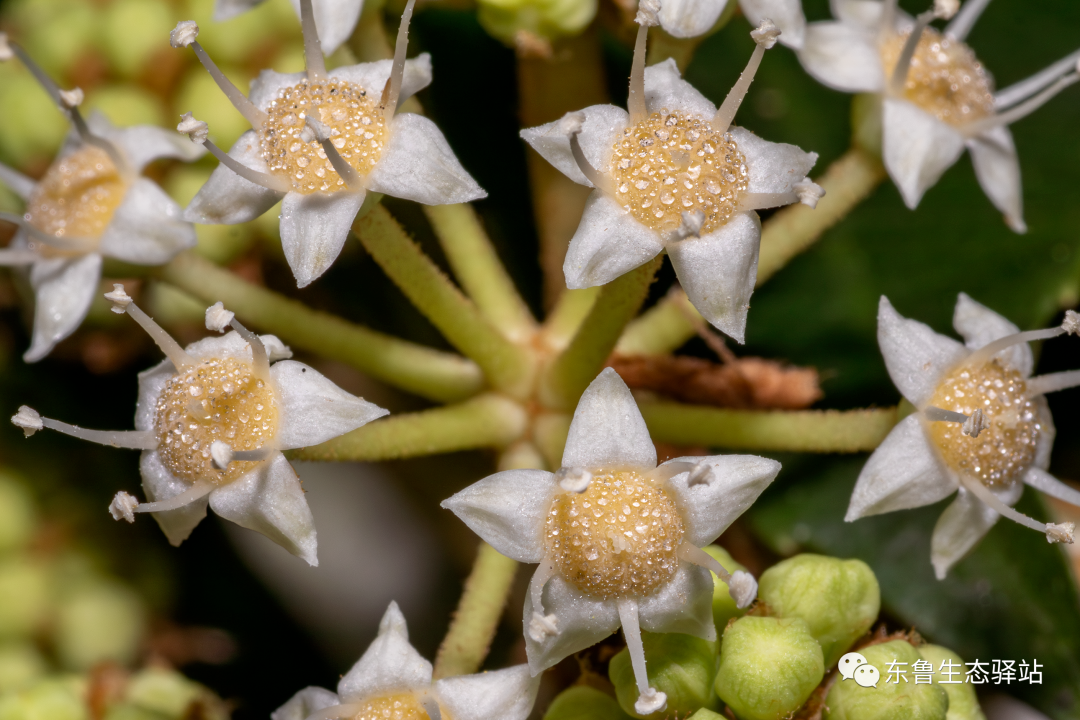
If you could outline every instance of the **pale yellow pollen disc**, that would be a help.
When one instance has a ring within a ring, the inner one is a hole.
[[[991,487],[1006,487],[1016,480],[1034,461],[1037,443],[1042,428],[1037,416],[1037,408],[1029,395],[1023,376],[1016,370],[1005,367],[996,359],[979,367],[962,366],[946,376],[938,386],[928,404],[969,415],[979,408],[985,413],[989,426],[975,438],[964,435],[959,423],[929,422],[930,435],[947,465],[956,472],[975,478]]]
[[[378,108],[379,94],[374,97],[358,85],[340,80],[330,80],[322,83],[301,82],[297,85],[283,89],[267,111],[269,117],[259,131],[261,151],[272,173],[288,180],[296,192],[308,194],[318,191],[329,192],[347,190],[346,182],[335,171],[319,141],[303,142],[300,137],[309,114],[330,128],[330,141],[344,160],[362,176],[366,176],[376,165],[388,139],[388,131],[382,111]]]
[[[610,165],[617,201],[640,222],[662,234],[677,230],[683,221],[680,213],[700,211],[706,216],[700,233],[704,235],[724,225],[736,211],[740,198],[749,185],[745,158],[730,135],[715,132],[706,121],[664,109],[651,115],[639,124],[625,129],[613,146]]]
[[[430,720],[430,717],[413,693],[398,693],[391,695],[379,697],[364,701],[359,712],[353,716],[352,720]],[[444,712],[442,718],[448,718]]]
[[[158,451],[165,467],[177,477],[191,482],[205,481],[221,484],[233,481],[256,464],[250,461],[232,462],[224,472],[213,467],[210,451],[213,441],[224,441],[236,451],[259,449],[273,439],[277,430],[278,410],[274,393],[268,382],[256,376],[250,363],[231,358],[205,360],[196,366],[171,378],[159,396],[156,408],[155,431],[159,441]]]
[[[43,232],[58,238],[88,239],[97,240],[103,233],[124,196],[126,185],[114,164],[105,151],[92,145],[84,145],[76,151],[54,162],[31,194],[27,210],[32,225]],[[57,254],[63,253],[52,249]]]
[[[960,41],[948,38],[931,28],[927,28],[921,36],[909,68],[904,91],[905,98],[942,121],[956,127],[994,114],[993,80],[967,45]],[[909,33],[893,34],[884,41],[880,51],[887,79],[891,77]]]
[[[557,496],[546,519],[545,536],[549,556],[553,557],[562,576],[585,594],[602,599],[650,595],[672,578],[678,567],[677,551],[684,535],[682,520],[673,503],[663,490],[633,471],[596,474],[585,493],[566,492]]]

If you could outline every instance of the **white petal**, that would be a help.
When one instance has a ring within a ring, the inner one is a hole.
[[[780,463],[774,460],[750,455],[719,455],[702,458],[694,457],[677,458],[666,463],[685,462],[693,464],[704,463],[712,469],[708,481],[688,485],[689,472],[672,477],[667,483],[684,523],[686,541],[700,548],[711,543],[754,502],[776,477],[781,468]]]
[[[968,140],[967,144],[978,181],[989,199],[1004,215],[1007,225],[1016,232],[1023,233],[1027,230],[1023,217],[1023,203],[1020,170],[1015,147],[1010,131],[1004,126],[999,126]]]
[[[585,157],[594,168],[602,172],[607,171],[610,154],[615,140],[629,124],[626,110],[613,105],[594,105],[580,111],[585,117],[578,139]],[[561,119],[543,125],[522,130],[519,135],[549,163],[573,181],[592,188],[591,183],[580,170],[572,154],[568,137],[561,128]]]
[[[393,61],[388,59],[336,68],[328,73],[330,77],[342,79],[357,84],[376,97],[380,97],[391,72]],[[399,103],[428,86],[432,81],[432,67],[430,53],[422,53],[416,57],[406,60],[402,80],[402,84],[399,97]]]
[[[542,595],[544,614],[554,614],[559,632],[538,643],[526,632],[525,640],[530,669],[533,674],[537,674],[556,664],[566,657],[591,646],[609,636],[619,628],[620,622],[615,602],[598,600],[585,596],[558,575],[547,582]],[[535,573],[524,603],[524,623],[527,628],[533,616],[532,593],[532,584],[538,580]]]
[[[340,191],[331,193],[314,193],[306,195],[294,192],[287,193],[282,201],[280,227],[282,247],[289,265],[293,272],[298,288],[303,288],[322,275],[336,260],[347,238],[354,220],[365,198],[365,192]]]
[[[898,424],[868,459],[858,478],[845,518],[849,522],[862,517],[932,504],[952,494],[958,488],[958,482],[943,465],[930,444],[918,413],[907,417]]]
[[[836,19],[844,23],[875,31],[880,27],[885,3],[880,0],[830,0],[830,6],[832,14]]]
[[[656,453],[647,428],[635,401],[626,384],[613,368],[605,368],[581,395],[570,426],[562,460],[562,467],[591,469],[620,468],[648,471],[656,467]]]
[[[317,566],[317,543],[314,522],[295,471],[282,454],[277,453],[235,481],[215,489],[209,494],[210,506],[218,515],[243,527],[259,532],[312,566]]]
[[[774,22],[781,30],[779,41],[786,46],[797,50],[803,47],[804,43],[807,24],[802,9],[800,0],[740,0],[740,5],[744,14],[753,26],[759,26],[764,19],[768,19]]]
[[[654,594],[638,600],[641,629],[651,632],[688,634],[710,641],[716,640],[716,630],[712,613],[713,580],[709,570],[681,560],[675,576]]]
[[[431,663],[424,659],[409,643],[406,622],[396,603],[391,602],[380,623],[378,635],[362,656],[342,678],[337,687],[338,693],[344,703],[355,703],[373,696],[401,690],[425,689],[431,684],[433,669]]]
[[[225,166],[219,164],[206,182],[189,204],[184,213],[184,220],[202,224],[238,224],[257,218],[282,199],[283,193],[257,185],[241,177]],[[245,132],[229,150],[229,155],[249,168],[263,172],[270,172],[260,152],[258,135],[253,130]]]
[[[975,350],[1001,338],[1018,333],[1020,328],[1002,316],[974,300],[964,293],[960,293],[954,310],[953,325],[956,330],[964,339],[967,348]],[[1034,361],[1030,346],[1025,342],[1002,351],[996,356],[1027,377],[1033,372]]]
[[[387,415],[389,411],[346,392],[309,366],[291,359],[274,363],[270,372],[275,385],[280,406],[280,423],[275,443],[282,450],[312,446],[356,429],[377,418]]]
[[[199,360],[233,358],[252,363],[252,356],[250,345],[233,330],[221,336],[209,336],[186,346],[185,352]],[[281,342],[274,335],[260,335],[264,345]]]
[[[645,96],[647,111],[651,113],[666,109],[670,111],[678,111],[707,121],[711,120],[716,111],[716,107],[688,82],[682,79],[674,59],[669,58],[665,61],[645,68],[644,78]]]
[[[959,488],[956,499],[943,511],[934,529],[931,542],[931,560],[938,580],[944,579],[949,569],[972,549],[999,519],[1000,515],[963,488]],[[1012,487],[1002,490],[994,490],[995,494],[1008,505],[1014,505],[1022,494],[1023,483],[1015,483]]]
[[[1056,430],[1045,396],[1036,397],[1033,401],[1036,406],[1036,413],[1041,429],[1036,441],[1036,451],[1033,466],[1044,470],[1049,467]]]
[[[581,220],[568,248],[563,267],[567,288],[576,289],[603,285],[656,257],[664,248],[660,235],[639,222],[615,201],[596,189],[589,196]]]
[[[476,674],[442,679],[435,682],[435,695],[441,710],[454,720],[526,720],[532,710],[540,684],[540,676],[532,677],[528,665],[518,665],[509,668]]]
[[[158,185],[144,178],[137,178],[128,190],[101,237],[99,249],[102,254],[127,262],[143,265],[162,265],[183,250],[194,247],[196,240],[195,230],[192,224],[182,219],[183,211]]]
[[[176,370],[170,360],[166,359],[154,366],[138,374],[138,393],[135,420],[135,429],[143,431],[152,430],[155,424],[157,400],[168,381],[176,374]]]
[[[931,397],[941,377],[951,368],[969,354],[963,346],[953,339],[937,333],[923,323],[902,317],[893,307],[886,297],[882,296],[879,303],[878,322],[878,340],[886,367],[893,382],[902,395],[915,406],[921,408]]]
[[[212,19],[216,22],[222,22],[241,14],[255,7],[266,0],[215,0],[214,9]]]
[[[958,131],[907,101],[885,98],[882,121],[883,160],[887,170],[909,208],[914,209],[926,191],[935,184],[944,172],[955,163],[964,150],[964,138]]]
[[[474,532],[503,555],[523,563],[538,563],[543,559],[545,548],[543,537],[544,520],[559,488],[552,473],[542,470],[522,469],[499,472],[478,481],[444,501],[441,506],[452,511]]]
[[[486,197],[486,193],[460,164],[441,131],[430,119],[413,113],[395,115],[391,123],[389,140],[377,164],[365,180],[367,188],[372,191],[429,205],[453,204],[468,202]]]
[[[754,211],[734,215],[725,225],[708,235],[698,238],[687,238],[668,247],[668,253],[679,281],[694,307],[713,325],[740,343],[744,342],[745,327],[750,298],[756,282],[761,230],[760,220]]]
[[[732,127],[730,131],[737,143],[739,150],[745,155],[749,177],[747,192],[755,193],[784,193],[791,192],[794,185],[804,179],[816,163],[818,156],[815,152],[808,153],[793,145],[782,143],[775,143],[762,139],[750,131],[740,127]]]
[[[152,502],[167,500],[189,489],[192,485],[174,476],[165,468],[157,451],[144,451],[140,457],[140,471],[143,489],[148,501]],[[171,545],[178,546],[185,540],[206,515],[208,497],[204,496],[180,509],[151,513],[161,528]]]
[[[260,109],[267,110],[272,102],[278,98],[282,90],[294,86],[307,79],[307,72],[289,73],[280,73],[270,70],[262,70],[256,78],[250,83],[249,100]],[[381,93],[381,86],[377,91]]]
[[[658,15],[661,27],[669,34],[678,38],[689,38],[701,35],[709,31],[717,21],[729,0],[665,0],[661,5]]]
[[[363,5],[363,0],[312,0],[312,7],[317,31],[323,53],[328,56],[334,52],[341,44],[351,36],[359,18]],[[300,12],[299,0],[292,0],[293,7],[299,18]]]
[[[91,253],[71,260],[59,258],[35,262],[31,267],[30,280],[35,292],[35,309],[33,335],[30,347],[23,355],[24,362],[35,362],[46,356],[56,344],[74,332],[85,317],[100,283],[102,258],[99,254]]]
[[[175,131],[147,125],[137,125],[132,127],[117,129],[108,133],[107,138],[121,148],[136,173],[141,172],[144,167],[155,159],[164,158],[172,158],[190,162],[203,156],[206,151],[202,145],[191,141],[188,137]]]
[[[284,704],[271,714],[271,720],[304,720],[317,711],[340,704],[337,694],[321,687],[309,686],[297,692]]]
[[[884,89],[885,83],[884,71],[873,32],[841,22],[815,22],[806,26],[804,44],[797,56],[807,72],[824,85],[845,92],[878,92]]]

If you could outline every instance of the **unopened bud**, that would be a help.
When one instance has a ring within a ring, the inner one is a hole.
[[[780,29],[774,22],[766,17],[755,30],[751,31],[751,36],[755,43],[767,49],[771,49],[776,44],[777,40],[781,33]]]
[[[584,685],[578,685],[566,689],[553,700],[544,715],[542,720],[627,720],[627,716],[616,701],[607,694],[597,689]]]
[[[174,30],[170,31],[170,43],[173,48],[187,47],[195,41],[199,33],[199,28],[196,22],[191,20],[186,20],[178,23]]]
[[[715,683],[716,694],[743,720],[775,720],[788,716],[800,708],[823,679],[825,667],[821,647],[811,634],[805,622],[798,618],[747,617],[737,620],[728,627],[723,637],[719,668]]]
[[[835,681],[825,701],[832,718],[866,720],[906,720],[912,718],[923,720],[946,720],[949,707],[949,697],[940,685],[914,682],[887,682],[890,663],[896,663],[893,667],[904,668],[909,674],[914,664],[922,659],[914,647],[906,641],[897,640],[860,648],[859,653],[865,657],[868,666],[876,668],[880,677],[877,683],[862,687],[855,679]]]
[[[969,683],[955,683],[956,677],[940,673],[943,662],[949,661],[953,663],[952,668],[967,668],[959,655],[946,648],[935,645],[923,645],[917,649],[920,656],[931,665],[934,673],[933,680],[945,690],[949,700],[947,720],[987,720],[982,711],[975,690],[975,686]]]
[[[880,589],[873,571],[862,560],[844,560],[812,554],[802,554],[783,561],[764,572],[760,580],[760,597],[774,615],[783,618],[799,618],[805,621],[812,635],[821,645],[826,666],[835,665],[852,643],[868,631],[880,611]]]
[[[739,617],[745,614],[745,609],[739,608],[736,601],[731,595],[728,585],[713,573],[712,578],[714,584],[712,602],[713,617],[716,628],[718,634],[722,635],[728,623],[732,618]],[[726,550],[714,545],[703,548],[704,552],[710,555],[731,573],[746,571],[744,567],[733,560]]]
[[[216,332],[224,332],[230,325],[235,315],[234,313],[225,309],[222,302],[218,302],[206,309],[205,316],[205,322],[207,329]]]
[[[650,686],[666,696],[668,702],[663,714],[668,717],[685,717],[707,704],[712,694],[712,684],[716,673],[718,645],[687,634],[641,632]],[[626,713],[636,717],[649,715],[636,709],[639,697],[629,651],[623,648],[609,663],[609,678],[614,685],[619,704]]]
[[[19,407],[18,412],[10,419],[14,425],[23,429],[25,437],[30,437],[36,432],[43,429],[43,421],[39,413],[28,406],[23,405]]]

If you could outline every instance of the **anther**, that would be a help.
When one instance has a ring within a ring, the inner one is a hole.
[[[652,27],[659,24],[659,19],[658,14],[660,10],[660,4],[659,0],[641,0],[639,3],[635,21],[640,26],[645,26]]]
[[[757,28],[751,31],[751,36],[757,45],[764,47],[764,49],[771,49],[776,43],[781,32],[778,26],[773,23],[770,19],[766,18],[762,22]]]
[[[211,445],[210,451],[213,465],[217,470],[226,470],[228,466],[233,460],[234,453],[232,447],[227,443],[220,441],[214,441]]]
[[[1072,310],[1067,310],[1065,313],[1065,317],[1061,325],[1066,334],[1076,335],[1080,335],[1080,314]]]
[[[770,19],[764,19],[757,29],[751,32],[751,36],[755,40],[756,46],[746,67],[718,110],[710,122],[713,129],[720,133],[726,133],[745,97],[760,65],[766,49],[771,48],[775,43],[780,31]]]
[[[930,421],[939,422],[950,422],[962,424],[961,432],[965,435],[975,438],[989,426],[983,409],[977,409],[969,416],[959,412],[951,411],[935,406],[929,406],[922,411],[924,416]]]
[[[260,128],[267,118],[267,114],[254,105],[224,74],[216,65],[196,39],[199,32],[198,25],[193,21],[180,21],[170,33],[170,43],[174,48],[189,47],[194,51],[200,62],[215,81],[218,86],[234,106],[245,118],[253,128]]]
[[[951,19],[958,13],[960,6],[959,0],[934,0],[934,11],[936,19],[949,20]]]
[[[111,304],[110,310],[114,313],[119,314],[125,314],[127,308],[132,302],[132,298],[127,294],[123,284],[114,284],[114,290],[103,295]]]
[[[221,301],[206,309],[205,316],[205,323],[208,330],[221,333],[227,329],[235,317],[234,313],[225,309]]]
[[[177,127],[177,131],[187,135],[194,142],[200,143],[224,165],[242,178],[262,187],[279,192],[286,193],[291,190],[291,186],[285,181],[273,175],[249,168],[230,156],[208,139],[208,126],[204,121],[199,121],[193,117],[192,113],[188,112],[181,116],[182,120]]]
[[[79,107],[83,103],[85,96],[81,88],[76,87],[70,90],[60,90],[59,95],[64,105],[69,109],[73,109]]]
[[[119,491],[114,497],[109,506],[109,511],[113,518],[118,521],[122,519],[129,523],[133,523],[135,519],[134,514],[139,503],[136,497],[124,491]]]
[[[962,433],[973,438],[977,438],[980,433],[988,427],[988,422],[982,409],[976,409],[968,419],[962,424]]]
[[[563,490],[580,494],[586,491],[592,481],[593,477],[592,473],[582,468],[562,468],[557,472],[558,484]]]
[[[177,126],[177,131],[188,136],[192,142],[202,143],[208,139],[208,125],[206,122],[197,120],[190,111],[181,115],[181,121]]]
[[[701,461],[695,465],[693,469],[688,473],[687,482],[687,486],[691,487],[700,484],[710,485],[714,477],[713,469],[711,465],[705,461]]]
[[[44,428],[44,424],[41,416],[36,410],[24,405],[19,407],[18,412],[10,419],[14,425],[23,429],[25,437],[30,437],[36,432]]]
[[[541,643],[549,637],[555,636],[559,634],[559,630],[557,624],[557,618],[555,614],[544,615],[538,612],[534,612],[529,624],[529,636],[536,642]]]
[[[318,141],[326,155],[333,168],[344,181],[350,190],[358,191],[363,189],[363,183],[358,173],[340,154],[330,139],[331,129],[310,114],[305,118],[305,126],[300,135],[301,140],[305,142]]]
[[[1046,526],[1046,536],[1048,543],[1052,544],[1056,543],[1073,544],[1074,542],[1075,523],[1071,522],[1065,522],[1060,524],[1050,523]]]
[[[705,214],[699,209],[694,211],[683,211],[681,214],[681,225],[676,231],[676,236],[680,239],[684,239],[690,237],[699,237],[703,225],[705,220]]]
[[[114,284],[114,291],[105,294],[106,298],[110,300],[114,312],[125,313],[134,319],[150,336],[179,372],[198,363],[161,327],[135,304],[125,290],[123,284]]]
[[[395,44],[394,60],[390,75],[384,88],[380,101],[380,106],[383,110],[387,122],[395,115],[399,100],[404,71],[409,28],[414,7],[415,0],[408,0],[403,12]]]
[[[804,178],[793,186],[793,190],[800,203],[816,210],[817,205],[821,198],[825,196],[826,192],[821,186],[815,183],[808,178]]]

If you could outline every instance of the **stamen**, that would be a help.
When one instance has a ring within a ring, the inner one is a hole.
[[[403,77],[408,41],[408,32],[414,7],[415,0],[409,0],[403,12],[396,39],[395,47],[394,60],[391,72],[383,91],[380,103],[387,121],[393,117],[397,109]]]
[[[201,63],[215,81],[218,86],[238,111],[244,116],[252,127],[258,129],[264,124],[267,118],[267,114],[254,105],[223,73],[196,39],[199,31],[197,24],[189,20],[180,22],[170,34],[170,43],[174,48],[191,47]]]
[[[728,587],[730,596],[736,601],[737,607],[742,608],[748,607],[757,597],[757,580],[749,573],[744,571],[728,572],[721,563],[703,550],[685,541],[679,548],[679,558],[707,569],[718,576]]]
[[[28,200],[36,185],[35,181],[4,164],[0,162],[0,181],[7,185],[14,193],[24,200]]]
[[[765,51],[774,46],[781,31],[773,22],[765,18],[758,28],[751,32],[751,37],[755,40],[756,46],[746,67],[718,110],[710,122],[711,128],[720,133],[726,133],[732,122],[746,95],[760,65]]]
[[[550,557],[545,557],[540,564],[530,585],[531,600],[534,612],[542,614],[544,609],[542,599],[542,593],[545,586],[548,581],[558,573],[555,561]]]
[[[658,0],[640,0],[635,22],[640,25],[637,33],[629,83],[629,93],[627,101],[630,125],[634,126],[644,121],[648,114],[646,108],[644,84],[644,76],[648,28],[659,24],[658,12],[660,8]]]
[[[1032,113],[1062,91],[1080,80],[1080,60],[1074,65],[1075,71],[1060,78],[1047,88],[1030,99],[1003,112],[998,113],[964,127],[963,132],[970,137],[981,133],[993,128],[1013,123]]]
[[[980,365],[989,361],[1001,351],[1018,344],[1040,340],[1049,339],[1068,333],[1076,333],[1077,312],[1067,310],[1065,320],[1061,326],[1052,328],[1021,332],[998,339],[976,350],[964,360],[964,365]]]
[[[1036,469],[1028,471],[1024,477],[1024,482],[1028,485],[1045,494],[1080,508],[1080,492],[1043,471]]]
[[[1065,542],[1072,543],[1071,539],[1061,532],[1062,528],[1054,523],[1041,523],[1021,513],[1003,502],[988,488],[976,479],[960,474],[959,479],[964,488],[971,492],[981,501],[999,514],[1029,528],[1045,534],[1049,542]]]
[[[165,500],[152,502],[140,503],[131,495],[122,491],[117,493],[109,507],[110,512],[117,521],[122,518],[130,522],[134,522],[134,513],[148,513],[161,512],[179,509],[186,506],[210,493],[216,486],[210,482],[197,482],[183,492]]]
[[[530,638],[536,642],[540,643],[544,642],[547,638],[557,636],[559,633],[557,616],[553,614],[545,615],[539,612],[534,611],[529,623],[528,631]]]
[[[930,421],[941,422],[954,422],[962,425],[962,433],[976,439],[980,433],[988,427],[986,416],[982,409],[976,409],[970,416],[957,412],[948,410],[934,406],[929,406],[922,411],[924,416]]]
[[[12,417],[12,424],[22,428],[27,437],[44,428],[48,428],[63,434],[99,444],[120,448],[143,450],[154,450],[159,444],[152,431],[104,431],[86,429],[56,420],[42,417],[38,412],[27,406],[21,406],[17,414]]]
[[[133,302],[131,297],[127,294],[122,284],[114,284],[114,291],[104,295],[112,304],[111,310],[118,314],[128,313],[151,337],[178,371],[197,365],[197,361],[184,350],[171,336]]]
[[[0,250],[0,266],[4,266],[8,267],[32,264],[42,259],[41,256],[30,250],[6,248]]]
[[[309,80],[314,83],[326,80],[326,71],[325,62],[321,47],[321,42],[319,38],[313,12],[312,0],[299,0],[306,66]]]
[[[916,16],[915,24],[907,38],[897,60],[891,80],[891,89],[896,94],[903,94],[906,83],[908,73],[922,34],[932,21],[940,16],[939,0],[935,0],[934,7]]]
[[[192,141],[201,144],[223,164],[242,178],[262,187],[278,192],[286,193],[291,190],[291,186],[285,181],[273,175],[255,170],[244,165],[230,156],[208,139],[208,127],[206,122],[196,120],[190,112],[184,114],[181,121],[177,127],[178,131],[189,136]]]
[[[740,209],[745,210],[755,210],[783,206],[799,202],[799,199],[795,192],[781,193],[748,193],[743,194],[740,203]]]
[[[214,441],[211,445],[210,451],[213,465],[217,470],[226,470],[232,462],[259,462],[267,459],[275,451],[271,448],[261,448],[253,450],[236,451],[227,443],[220,441]]]
[[[1028,98],[1049,85],[1060,77],[1067,74],[1073,70],[1080,59],[1080,51],[1076,51],[1054,63],[1034,75],[997,92],[994,97],[995,108],[999,111],[1006,109]]]
[[[318,140],[334,169],[345,182],[349,190],[358,191],[363,189],[363,183],[359,175],[353,167],[347,163],[330,140],[330,128],[311,115],[307,115],[305,128],[301,131],[300,138],[305,143],[314,139]]]
[[[1042,395],[1074,387],[1080,386],[1080,370],[1067,371],[1043,375],[1032,378],[1027,381],[1027,388],[1032,395]]]
[[[964,40],[991,0],[966,0],[960,8],[958,12],[945,29],[945,34],[951,38],[960,41]]]
[[[269,362],[267,350],[260,337],[247,329],[234,317],[231,321],[231,326],[242,338],[248,342],[251,348],[255,374],[265,379],[269,377]]]
[[[83,252],[94,246],[94,241],[86,238],[58,237],[44,232],[29,222],[26,217],[6,212],[0,212],[0,220],[17,225],[26,231],[34,240],[61,250]],[[31,251],[34,244],[30,243]]]
[[[562,118],[559,124],[560,130],[567,134],[574,159],[582,173],[596,188],[610,195],[614,194],[611,182],[607,177],[594,168],[585,156],[578,137],[581,131],[585,117],[583,113],[577,112],[571,112]]]
[[[630,657],[639,693],[639,697],[635,704],[636,713],[646,715],[663,710],[667,704],[667,695],[649,686],[643,645],[641,640],[637,601],[627,598],[620,598],[617,602],[617,608]]]

